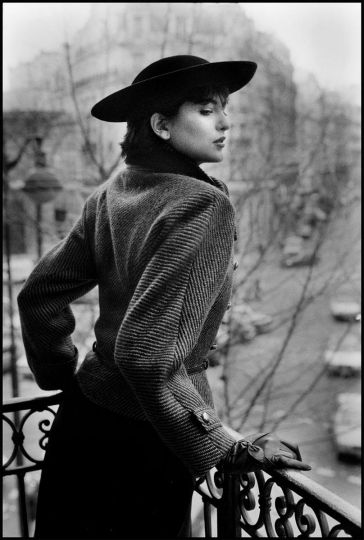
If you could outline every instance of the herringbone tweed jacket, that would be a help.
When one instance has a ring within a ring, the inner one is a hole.
[[[186,162],[177,155],[161,155],[158,160],[159,166],[148,168],[133,165],[98,188],[86,201],[82,214],[68,236],[43,257],[30,275],[18,297],[24,345],[30,367],[40,388],[47,390],[64,388],[76,372],[78,355],[71,338],[76,323],[69,304],[98,285],[99,290],[99,316],[94,329],[97,342],[96,350],[87,354],[76,374],[81,390],[93,402],[117,413],[151,423],[164,441],[196,476],[202,475],[224,457],[234,440],[223,427],[214,409],[212,397],[206,374],[201,365],[213,343],[230,298],[233,268],[234,212],[223,183],[209,177],[198,167]]]

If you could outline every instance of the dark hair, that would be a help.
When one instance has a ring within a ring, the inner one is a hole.
[[[153,151],[156,145],[169,145],[155,134],[150,125],[150,118],[153,113],[158,112],[169,118],[174,117],[183,103],[188,102],[197,103],[203,103],[218,95],[225,105],[228,98],[229,92],[226,87],[216,86],[200,86],[192,89],[187,92],[173,95],[163,96],[139,104],[137,111],[133,113],[128,120],[127,125],[127,130],[123,140],[120,144],[122,150],[121,155],[127,164],[138,160],[138,156],[143,155],[147,152]]]

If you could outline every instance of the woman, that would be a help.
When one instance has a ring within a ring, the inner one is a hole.
[[[93,107],[92,116],[108,122],[129,122],[122,149],[127,167],[119,176],[100,186],[86,201],[82,215],[66,238],[45,255],[31,274],[18,298],[23,336],[28,362],[41,389],[64,389],[64,401],[57,414],[49,440],[39,492],[36,528],[36,537],[119,538],[141,537],[154,538],[188,536],[190,529],[190,506],[195,479],[215,466],[229,466],[231,472],[257,468],[270,456],[277,466],[288,465],[307,470],[295,449],[279,448],[279,440],[270,438],[270,455],[262,438],[259,446],[245,441],[237,443],[223,427],[216,413],[206,375],[207,357],[230,299],[233,269],[234,213],[225,184],[203,173],[200,163],[221,161],[229,122],[226,108],[228,95],[249,83],[257,67],[253,62],[211,62],[189,55],[164,58],[146,67],[129,86],[105,98]],[[96,342],[76,373],[77,352],[70,338],[76,324],[69,304],[98,285],[100,314],[95,326]]]

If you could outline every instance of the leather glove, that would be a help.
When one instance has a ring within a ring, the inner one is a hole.
[[[286,441],[280,440],[272,434],[268,432],[251,435],[244,439],[237,441],[233,445],[224,459],[220,461],[217,467],[231,474],[239,474],[261,470],[264,466],[268,466],[276,468],[283,468],[287,467],[302,470],[311,470],[311,467],[303,462],[297,445]]]

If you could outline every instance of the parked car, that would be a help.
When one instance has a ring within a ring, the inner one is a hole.
[[[353,321],[361,321],[361,306],[359,302],[352,296],[347,294],[339,294],[332,298],[330,305],[330,311],[332,315],[336,320],[348,322]]]
[[[273,323],[273,319],[270,315],[260,312],[253,310],[248,304],[244,303],[235,307],[236,317],[241,321],[252,325],[255,327],[258,334],[265,333],[269,332],[272,328]]]
[[[338,459],[350,459],[361,460],[361,395],[358,393],[342,393],[337,396],[337,408],[333,418],[333,433]]]
[[[220,327],[216,337],[215,349],[209,353],[208,359],[211,366],[220,365],[222,357],[226,352],[226,350],[230,343],[235,343],[239,342],[242,343],[251,341],[257,335],[257,331],[254,325],[247,321],[240,321],[235,317],[231,322],[230,331],[229,333],[227,324],[223,322],[223,323]]]
[[[297,232],[300,237],[305,238],[310,238],[312,235],[314,229],[312,225],[308,223],[301,223],[298,227]]]
[[[283,256],[286,256],[297,255],[301,253],[303,249],[303,240],[301,236],[295,235],[291,235],[286,238],[284,242],[283,249]]]
[[[319,221],[323,222],[327,220],[327,215],[322,209],[317,206],[309,204],[305,207],[304,212],[304,217],[305,221],[306,221],[312,225],[314,225]]]
[[[360,337],[353,334],[348,334],[341,343],[339,349],[335,351],[335,343],[331,340],[325,353],[325,362],[326,362],[329,375],[334,375],[346,377],[351,376],[355,376],[361,372],[361,350]]]
[[[304,241],[302,237],[303,236],[293,235],[288,237],[287,237],[284,243],[282,252],[283,254],[281,261],[281,266],[285,268],[288,267],[298,266],[302,266],[314,264],[319,260],[313,251],[309,251],[305,250]]]
[[[346,377],[355,375],[361,371],[361,351],[327,351],[325,354],[325,359],[328,365],[328,370],[329,374],[342,376]]]
[[[230,331],[228,333],[227,320],[223,320],[216,337],[216,348],[210,353],[209,358],[210,365],[214,366],[220,364],[221,356],[224,354],[231,338],[231,343],[244,343],[253,340],[259,334],[269,332],[272,328],[273,322],[273,318],[269,315],[253,310],[246,302],[234,307],[232,319],[230,322]]]
[[[255,338],[258,332],[254,324],[250,321],[248,317],[243,317],[239,318],[235,317],[231,324],[231,333],[238,341],[243,342],[248,342]]]
[[[315,253],[303,251],[295,255],[284,256],[281,261],[281,266],[284,268],[299,266],[307,266],[312,265],[317,263],[319,259]]]

